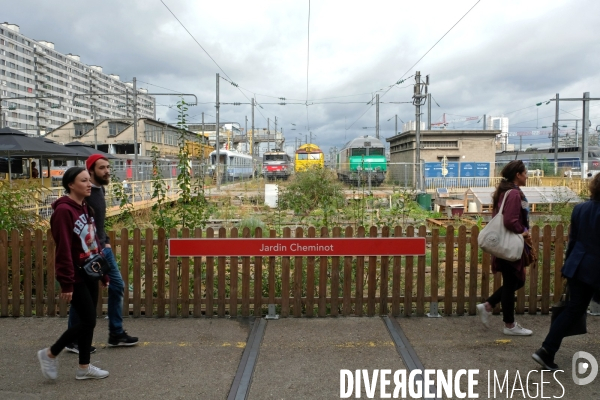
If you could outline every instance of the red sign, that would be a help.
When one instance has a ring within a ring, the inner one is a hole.
[[[219,238],[201,239],[197,238],[183,239],[169,239],[169,257],[198,256],[390,256],[425,255],[426,238],[416,237],[418,238]]]

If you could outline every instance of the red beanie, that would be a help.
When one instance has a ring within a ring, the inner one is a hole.
[[[91,170],[91,169],[95,162],[101,159],[107,160],[108,159],[104,156],[100,154],[92,154],[86,161],[86,167],[88,171]]]

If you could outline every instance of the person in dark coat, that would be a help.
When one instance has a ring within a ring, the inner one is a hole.
[[[571,216],[571,224],[565,262],[562,269],[562,275],[567,278],[570,296],[566,308],[553,322],[541,348],[532,355],[533,359],[546,369],[557,370],[559,366],[554,362],[554,358],[569,327],[573,325],[586,313],[591,300],[600,287],[600,174],[596,174],[589,184],[590,200],[575,206]]]
[[[476,309],[484,325],[489,328],[489,319],[496,304],[501,303],[502,307],[504,326],[504,334],[518,336],[528,336],[532,334],[531,330],[524,328],[514,320],[514,304],[516,291],[524,286],[526,277],[526,267],[528,263],[528,254],[524,253],[529,250],[525,249],[522,258],[516,261],[510,261],[496,257],[492,257],[492,272],[502,272],[502,286],[489,297],[486,302],[478,305]],[[503,212],[504,225],[510,231],[523,236],[530,249],[532,244],[529,229],[528,217],[529,207],[526,197],[519,187],[525,185],[527,180],[527,170],[523,162],[518,159],[507,164],[501,172],[502,179],[493,195],[493,217],[498,213],[504,199],[506,197]]]

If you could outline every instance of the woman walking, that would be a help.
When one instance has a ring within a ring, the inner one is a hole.
[[[570,297],[565,310],[555,319],[541,347],[532,355],[533,359],[546,369],[553,370],[559,369],[554,359],[569,328],[574,325],[586,313],[591,300],[596,291],[600,289],[600,237],[600,174],[596,174],[589,183],[590,200],[575,207],[572,211],[569,238],[565,262],[562,269],[562,275],[567,278]]]
[[[76,372],[76,379],[105,379],[109,373],[90,364],[90,352],[96,320],[96,308],[98,296],[98,282],[86,280],[79,267],[92,255],[99,252],[93,219],[93,210],[86,205],[85,198],[91,194],[90,176],[86,169],[79,167],[72,167],[64,173],[62,183],[67,195],[60,198],[52,204],[53,212],[50,223],[52,235],[56,244],[55,259],[56,278],[61,287],[60,298],[70,303],[80,317],[80,322],[65,331],[51,347],[40,350],[37,354],[44,377],[56,380],[58,363],[56,358],[67,344],[77,343],[79,347],[79,365]]]
[[[502,286],[489,297],[485,303],[477,305],[477,312],[480,316],[482,323],[489,328],[489,319],[496,304],[501,303],[502,307],[504,326],[504,335],[530,336],[533,332],[520,326],[514,319],[514,302],[516,291],[524,286],[526,276],[525,268],[528,264],[527,260],[532,243],[530,238],[528,221],[529,207],[527,200],[520,187],[525,185],[527,180],[527,170],[523,162],[518,159],[507,164],[501,172],[502,179],[493,195],[493,216],[498,213],[503,201],[505,202],[503,212],[504,226],[510,231],[524,236],[526,244],[522,258],[516,261],[510,261],[497,257],[492,257],[492,269],[493,273],[502,272]]]

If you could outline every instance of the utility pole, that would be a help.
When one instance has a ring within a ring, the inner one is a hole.
[[[583,101],[583,118],[582,133],[581,137],[582,141],[581,172],[581,179],[587,179],[588,157],[588,135],[590,123],[589,118],[589,101],[600,101],[600,98],[591,98],[589,92],[584,92],[583,97],[581,98],[564,98],[559,100],[564,101]],[[557,99],[550,99],[550,101],[556,101],[558,105],[559,99],[557,94]]]
[[[244,132],[246,137],[246,143],[248,147],[248,129],[247,131],[248,119],[246,115],[245,118],[245,128]]]
[[[553,132],[554,150],[554,171],[555,177],[558,173],[558,147],[559,113],[559,95],[557,92],[555,100],[555,120]],[[582,173],[583,175],[583,170]]]
[[[94,146],[96,150],[98,149],[97,136],[97,123],[96,106],[94,105],[92,105],[93,112],[94,126]]]
[[[138,152],[138,142],[137,131],[138,127],[137,110],[137,90],[136,77],[133,77],[133,107],[134,129],[134,154],[135,172],[134,179],[137,181],[139,178],[139,173]]]
[[[395,118],[395,129],[394,134],[393,136],[397,135],[398,131],[398,126],[397,122],[398,118],[396,113]]]
[[[379,139],[379,94],[376,94],[376,138]]]
[[[582,135],[582,166],[581,170],[582,178],[583,179],[587,178],[588,160],[588,142],[590,121],[589,120],[589,104],[590,92],[584,92],[583,96]]]
[[[424,187],[422,178],[420,149],[421,145],[420,141],[421,127],[421,112],[420,108],[423,104],[423,100],[426,100],[427,96],[427,89],[429,81],[429,76],[426,76],[426,82],[422,83],[421,78],[420,71],[417,71],[415,78],[416,82],[414,86],[413,103],[416,107],[416,161],[417,183],[417,189],[422,192],[424,191]],[[424,88],[426,94],[422,94]]]
[[[216,123],[215,127],[216,133],[216,143],[215,147],[216,151],[216,164],[215,171],[217,190],[220,190],[220,175],[219,171],[220,167],[220,159],[219,128],[219,112],[220,108],[219,97],[219,79],[220,81],[219,72],[216,75]]]
[[[487,130],[487,117],[484,113],[483,118],[483,130]]]
[[[275,143],[277,143],[277,118],[275,115]]]
[[[251,125],[252,123],[252,139],[250,143],[251,151],[252,156],[254,157],[254,142],[255,136],[254,117],[254,113],[255,101],[253,97],[251,102],[252,106]]]
[[[270,151],[270,118],[268,118],[267,135],[267,140],[268,150],[266,151]]]
[[[520,142],[519,151],[522,151],[522,137],[524,136],[520,135],[519,138]]]
[[[427,126],[427,130],[431,130],[431,96],[430,92],[427,96],[427,105],[428,113]]]

